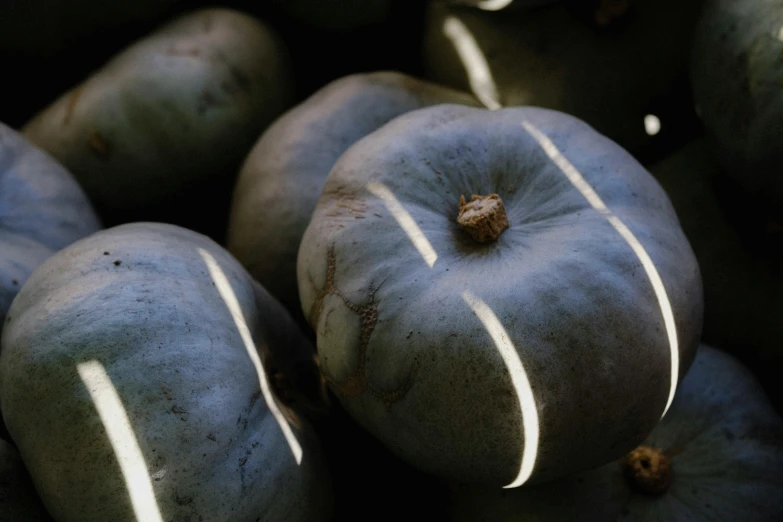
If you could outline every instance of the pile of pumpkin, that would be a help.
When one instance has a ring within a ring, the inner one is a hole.
[[[0,124],[0,520],[17,522],[312,521],[410,518],[464,521],[783,521],[783,420],[768,396],[783,361],[783,253],[779,223],[783,223],[783,6],[772,0],[433,1],[421,4],[421,71],[357,71],[297,97],[297,64],[278,28],[244,5],[193,10],[176,2],[70,2],[48,9],[31,0],[0,5],[0,53],[55,56],[78,39],[135,21],[174,17],[120,52],[17,128]],[[336,39],[383,27],[402,1],[296,0],[271,7]],[[684,84],[694,103],[666,105]],[[736,220],[736,208],[752,209],[752,219]],[[22,86],[24,75],[3,78]]]

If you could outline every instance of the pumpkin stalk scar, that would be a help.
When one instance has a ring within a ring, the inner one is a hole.
[[[457,220],[458,224],[478,243],[486,243],[496,240],[504,230],[509,227],[508,217],[502,201],[498,195],[493,193],[486,196],[481,196],[473,194],[470,202],[466,201],[464,195],[460,196],[459,209]]]
[[[392,404],[403,397],[412,386],[415,372],[412,370],[405,382],[395,390],[389,391],[381,391],[373,389],[367,382],[366,367],[366,351],[371,337],[378,320],[377,302],[374,297],[378,288],[371,285],[368,302],[360,305],[352,302],[335,286],[336,258],[333,245],[328,248],[327,255],[327,272],[325,284],[318,293],[311,309],[311,325],[317,332],[317,325],[324,307],[324,303],[327,296],[334,295],[340,298],[347,308],[358,315],[361,323],[359,351],[359,363],[355,370],[339,383],[329,376],[325,376],[328,383],[342,396],[346,398],[352,398],[357,397],[368,391],[385,405],[386,409],[390,410]],[[308,274],[311,284],[316,288],[313,278]]]
[[[626,478],[634,489],[643,493],[651,495],[659,495],[665,493],[671,485],[672,471],[669,458],[661,449],[649,446],[642,445],[630,452],[622,461]]]

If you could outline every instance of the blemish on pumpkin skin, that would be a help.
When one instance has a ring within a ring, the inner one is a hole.
[[[109,158],[111,154],[111,146],[108,140],[103,135],[98,132],[94,132],[88,139],[87,145],[90,151],[96,156],[105,160]]]
[[[64,117],[63,121],[63,125],[70,123],[73,113],[81,95],[83,91],[83,86],[78,86],[72,93],[69,98]]]
[[[323,311],[325,300],[329,295],[335,295],[341,299],[346,307],[358,315],[360,320],[359,362],[357,368],[339,383],[326,375],[326,380],[340,395],[346,398],[352,398],[357,397],[368,391],[383,403],[388,411],[393,403],[402,398],[412,386],[415,370],[412,371],[401,387],[391,391],[378,391],[368,385],[366,371],[366,351],[371,337],[378,320],[377,302],[374,297],[377,289],[371,285],[368,303],[358,305],[350,301],[335,285],[336,259],[333,245],[327,250],[327,268],[326,281],[323,288],[318,292],[310,312],[311,324],[316,331],[320,316]],[[317,290],[313,277],[308,274],[312,287]]]

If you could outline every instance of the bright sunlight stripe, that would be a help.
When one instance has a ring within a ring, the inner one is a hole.
[[[530,477],[533,471],[538,452],[539,440],[539,420],[534,396],[526,372],[515,348],[512,344],[506,331],[491,308],[482,300],[467,290],[462,293],[463,299],[470,307],[481,321],[494,342],[506,365],[519,401],[523,423],[524,444],[519,473],[515,479],[504,488],[514,488],[523,485]]]
[[[524,121],[522,125],[540,145],[549,158],[554,162],[589,203],[594,208],[607,218],[609,222],[632,249],[641,263],[652,285],[662,313],[670,347],[670,389],[666,406],[661,417],[666,414],[673,400],[677,385],[679,373],[679,348],[675,321],[670,302],[661,278],[649,255],[641,244],[631,231],[604,203],[600,197],[568,159],[559,151],[554,143],[536,127],[528,121]]]
[[[266,403],[281,429],[283,434],[298,465],[302,462],[302,449],[294,434],[277,404],[272,394],[264,369],[248,326],[243,315],[237,298],[226,276],[213,256],[204,249],[199,248],[198,251],[206,264],[220,294],[231,314],[243,341],[247,352],[255,368],[258,377],[261,390]]]
[[[496,11],[501,10],[505,8],[511,4],[514,0],[483,0],[478,3],[477,7],[483,10],[492,11]]]
[[[419,252],[429,267],[432,268],[438,257],[436,252],[429,241],[411,215],[403,206],[393,193],[383,184],[375,182],[371,182],[367,184],[367,189],[375,196],[383,200],[387,208],[399,225],[407,235],[415,247]]]
[[[444,20],[443,32],[452,43],[467,72],[471,89],[477,98],[490,110],[496,110],[501,108],[497,88],[487,61],[474,37],[466,26],[460,20],[450,15]]]
[[[95,360],[77,364],[78,374],[86,387],[95,406],[113,449],[127,487],[137,522],[163,522],[153,489],[146,463],[122,402],[114,386],[103,365]]]

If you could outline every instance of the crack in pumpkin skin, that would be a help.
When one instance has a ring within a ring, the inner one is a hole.
[[[375,299],[376,288],[371,284],[368,303],[360,305],[351,302],[337,287],[334,282],[336,269],[336,257],[333,244],[327,251],[327,271],[325,284],[322,289],[318,292],[310,312],[311,325],[315,331],[323,309],[325,300],[330,295],[335,295],[340,298],[347,308],[358,315],[361,323],[360,331],[359,358],[358,366],[340,383],[328,376],[324,376],[328,383],[342,396],[346,398],[355,398],[368,391],[383,403],[388,411],[393,403],[404,397],[412,386],[415,372],[413,369],[405,382],[397,389],[390,391],[378,391],[368,385],[366,371],[366,353],[369,342],[378,320],[377,303]],[[318,289],[312,277],[308,274],[312,287]]]

